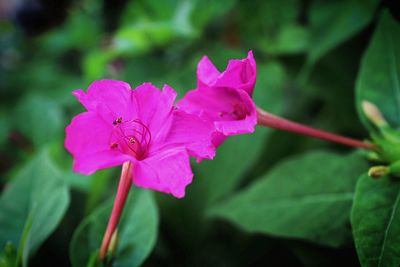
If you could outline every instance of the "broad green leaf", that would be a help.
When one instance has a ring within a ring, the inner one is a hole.
[[[351,234],[348,225],[349,215],[356,182],[358,177],[367,167],[362,158],[355,154],[346,156],[328,152],[312,152],[289,159],[281,163],[247,188],[233,196],[211,207],[209,211],[209,215],[229,220],[244,230],[291,238],[300,238],[331,246],[339,246],[346,242]]]
[[[207,203],[215,202],[216,200],[229,193],[236,187],[249,169],[256,163],[264,148],[267,136],[269,135],[270,130],[261,128],[258,128],[255,133],[251,134],[230,137],[218,148],[218,152],[215,158],[211,161],[204,161],[199,166],[195,165],[196,173],[196,178],[201,185],[199,189],[207,191],[204,198]]]
[[[36,94],[26,95],[17,105],[14,114],[13,126],[17,129],[29,140],[33,142],[37,146],[45,144],[51,141],[55,138],[61,136],[63,131],[64,115],[59,104],[48,97]]]
[[[337,1],[333,1],[315,0],[311,6],[310,11],[310,25],[311,29],[310,44],[308,56],[308,60],[311,64],[316,62],[322,56],[334,48],[347,40],[367,26],[372,19],[379,1],[377,0],[359,0]]]
[[[383,177],[379,179],[375,180],[365,174],[360,179],[357,185],[351,215],[351,220],[354,239],[358,255],[362,266],[372,266],[389,267],[400,266],[400,182],[387,177]]]
[[[64,182],[59,171],[53,164],[46,152],[42,152],[19,172],[15,178],[7,185],[0,199],[0,247],[3,248],[9,241],[18,247],[24,231],[24,241],[20,247],[24,249],[18,253],[22,253],[24,263],[27,263],[27,257],[36,251],[42,243],[55,229],[64,215],[69,203],[69,197],[68,188]]]
[[[132,189],[124,208],[123,213],[118,229],[118,243],[112,266],[124,267],[123,266],[129,267],[140,266],[150,253],[154,247],[157,236],[158,218],[158,211],[151,192],[143,190],[136,190]],[[88,217],[81,223],[74,234],[70,247],[70,256],[73,267],[87,266],[93,257],[92,255],[99,249],[111,211],[113,199],[111,199],[99,207]]]
[[[367,100],[377,105],[391,125],[398,128],[400,125],[400,24],[394,20],[388,12],[384,12],[377,27],[367,50],[363,58],[360,71],[358,77],[356,86],[357,104],[359,115],[362,121],[367,128],[372,132],[372,126],[367,120],[362,109],[362,101]]]
[[[211,203],[230,192],[238,185],[245,174],[257,161],[263,150],[271,129],[257,127],[255,133],[237,136],[233,136],[227,139],[224,144],[218,148],[218,152],[214,160],[210,161],[203,161],[200,165],[196,166],[199,182],[203,185],[199,188],[206,189],[206,202]],[[260,65],[257,70],[259,74],[258,79],[254,93],[255,102],[261,107],[275,114],[281,113],[283,109],[283,90],[285,75],[285,71],[280,63],[272,62],[266,66]]]

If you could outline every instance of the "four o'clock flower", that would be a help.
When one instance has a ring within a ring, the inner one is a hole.
[[[213,135],[213,143],[216,147],[222,143],[227,137],[232,135],[250,133],[254,131],[257,124],[259,125],[323,139],[355,147],[367,149],[372,149],[374,145],[360,141],[326,132],[299,124],[274,115],[256,106],[251,97],[253,92],[256,80],[256,64],[251,50],[246,59],[238,60],[230,60],[225,71],[220,73],[209,59],[205,55],[200,61],[197,68],[197,89],[189,91],[177,104],[177,106],[188,113],[195,114],[207,121],[211,121],[214,125],[215,131]]]
[[[197,88],[188,92],[177,104],[179,108],[189,113],[197,115],[203,119],[212,122],[215,128],[213,136],[213,142],[215,146],[219,145],[225,140],[227,136],[254,132],[257,121],[257,116],[256,107],[252,99],[252,95],[256,80],[256,64],[251,50],[246,59],[238,60],[230,60],[226,69],[221,74],[206,55],[202,58],[197,67]]]
[[[66,134],[65,147],[74,157],[74,171],[89,175],[99,169],[123,165],[121,176],[113,208],[103,239],[100,249],[99,256],[102,260],[106,257],[111,239],[115,232],[132,183],[140,187],[147,188],[171,194],[178,198],[184,197],[186,186],[191,183],[193,175],[190,165],[189,156],[212,159],[215,154],[215,148],[211,140],[211,135],[214,129],[212,123],[202,120],[196,116],[177,109],[173,105],[177,94],[170,86],[164,86],[162,91],[147,82],[133,90],[126,82],[111,80],[103,80],[92,83],[86,93],[82,90],[78,90],[73,93],[87,110],[73,118],[72,123],[66,127]]]
[[[184,196],[186,186],[191,183],[193,174],[190,167],[189,156],[194,156],[198,158],[213,158],[215,149],[211,142],[211,135],[213,128],[211,123],[201,120],[196,116],[174,108],[173,104],[177,94],[170,86],[165,86],[161,91],[149,83],[145,83],[134,90],[125,82],[112,80],[100,80],[91,84],[86,94],[83,90],[78,90],[73,93],[88,111],[73,117],[72,123],[66,128],[65,148],[74,156],[74,171],[89,175],[99,169],[121,165],[125,162],[131,162],[133,166],[131,176],[135,185],[171,194],[176,197],[180,198]]]
[[[228,136],[254,132],[256,124],[264,126],[311,136],[365,149],[376,149],[375,145],[325,132],[302,125],[271,114],[257,107],[251,98],[256,80],[256,64],[251,51],[244,60],[230,60],[225,71],[220,73],[207,57],[202,58],[197,67],[197,88],[189,92],[177,103],[178,109],[173,106],[176,96],[175,90],[166,85],[161,91],[149,83],[145,83],[134,90],[125,82],[112,80],[95,81],[89,88],[87,93],[80,89],[73,93],[88,111],[75,116],[66,129],[65,147],[74,157],[74,171],[89,175],[99,169],[123,165],[119,186],[112,212],[100,250],[100,258],[104,260],[112,236],[113,236],[132,182],[137,186],[167,193],[179,198],[184,196],[186,186],[191,183],[193,175],[190,167],[189,156],[193,156],[200,160],[205,158],[212,159],[215,154],[215,150]]]

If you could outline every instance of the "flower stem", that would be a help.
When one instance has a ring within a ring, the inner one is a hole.
[[[303,135],[309,136],[334,142],[358,148],[369,149],[374,149],[377,147],[373,144],[361,141],[346,137],[341,136],[327,132],[313,128],[297,123],[288,120],[274,115],[269,113],[258,107],[257,108],[257,114],[258,124],[264,126],[272,128],[291,132]]]
[[[114,203],[114,204],[110,218],[108,222],[107,228],[103,238],[102,244],[100,250],[99,256],[101,260],[104,260],[107,254],[109,245],[114,232],[115,232],[117,226],[120,218],[129,192],[131,187],[132,181],[132,164],[129,160],[123,164],[118,189]]]

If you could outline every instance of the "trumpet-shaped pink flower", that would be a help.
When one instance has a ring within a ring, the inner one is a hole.
[[[215,130],[213,137],[213,142],[215,146],[219,145],[225,140],[227,136],[254,132],[257,121],[257,116],[256,107],[252,99],[252,95],[256,80],[256,64],[251,50],[246,59],[238,60],[230,60],[225,71],[220,73],[206,55],[202,58],[197,67],[197,88],[188,92],[177,104],[179,108],[189,113],[198,115],[204,120],[213,122]]]
[[[200,119],[196,116],[174,108],[173,104],[177,94],[170,86],[164,86],[162,91],[147,82],[133,90],[126,82],[111,80],[100,80],[91,84],[86,94],[82,89],[72,92],[87,110],[73,118],[72,123],[66,127],[66,134],[65,147],[74,157],[74,171],[89,175],[99,169],[120,165],[129,160],[133,163],[133,181],[135,185],[171,194],[179,198],[184,196],[186,186],[191,183],[193,175],[190,165],[189,156],[212,159],[215,154],[215,148],[211,142],[212,124]]]

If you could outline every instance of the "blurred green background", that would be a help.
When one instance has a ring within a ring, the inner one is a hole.
[[[111,199],[115,193],[119,169],[101,171],[89,177],[71,173],[72,158],[63,148],[64,128],[83,108],[71,94],[73,89],[86,89],[94,79],[108,78],[126,80],[133,87],[148,81],[160,87],[166,83],[178,91],[179,97],[196,86],[196,64],[206,53],[222,71],[229,59],[246,57],[248,50],[253,50],[257,64],[258,74],[254,99],[259,106],[273,113],[319,128],[360,139],[367,138],[368,134],[358,119],[355,103],[355,83],[363,56],[383,12],[399,23],[400,10],[398,1],[359,0],[340,1],[306,0],[227,1],[195,0],[59,0],[0,0],[0,160],[1,185],[5,191],[0,200],[0,267],[16,260],[31,266],[84,266],[99,244],[107,218]],[[255,134],[230,138],[219,150],[215,160],[194,164],[195,180],[189,187],[185,199],[177,200],[170,196],[134,189],[121,230],[120,251],[113,266],[265,266],[337,266],[344,263],[353,267],[359,265],[347,221],[340,225],[341,230],[313,231],[309,236],[301,233],[287,234],[283,228],[264,231],[256,227],[243,227],[233,220],[216,219],[213,214],[218,213],[219,204],[264,175],[289,157],[300,156],[314,150],[328,150],[344,154],[352,149],[321,141],[268,129],[258,128]],[[335,156],[322,154],[314,160],[311,154],[304,160],[310,170],[322,164],[321,157],[334,162]],[[286,184],[270,185],[278,192],[284,192]],[[299,181],[298,187],[307,186],[305,181]],[[327,223],[338,218],[331,214]],[[259,203],[254,199],[252,207]],[[275,172],[275,176],[286,176]]]

